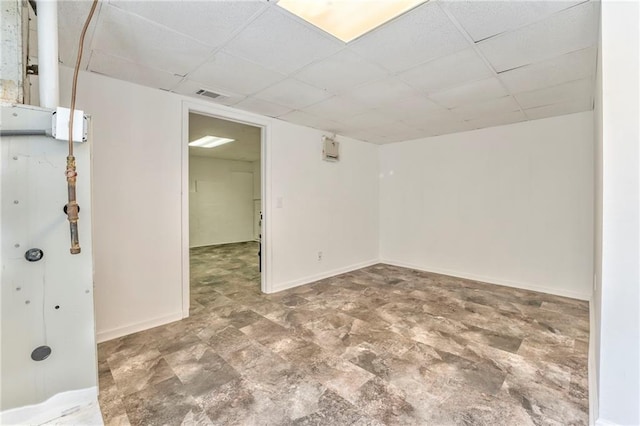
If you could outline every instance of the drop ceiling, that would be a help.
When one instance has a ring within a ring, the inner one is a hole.
[[[191,156],[215,158],[228,160],[245,161],[253,162],[260,160],[261,128],[245,124],[194,113],[189,113],[189,141],[193,141],[206,136],[214,136],[233,139],[233,142],[218,146],[213,148],[189,147],[189,155]]]
[[[188,96],[200,97],[194,93],[201,88],[224,95],[217,99],[201,99],[378,144],[382,144],[591,110],[593,103],[599,6],[593,1],[429,1],[347,44],[268,1],[101,1],[87,40],[83,68],[92,72]],[[74,65],[77,39],[90,4],[86,1],[60,1],[60,61],[67,66]]]

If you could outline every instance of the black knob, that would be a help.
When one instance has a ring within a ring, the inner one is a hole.
[[[30,262],[36,262],[42,259],[44,254],[42,250],[38,248],[31,248],[25,252],[25,259]]]

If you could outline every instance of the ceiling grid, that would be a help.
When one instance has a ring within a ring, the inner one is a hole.
[[[471,1],[430,0],[346,44],[278,6],[276,2],[263,0],[225,1],[109,1],[102,1],[89,35],[82,69],[135,83],[193,97],[200,88],[224,95],[210,101],[374,143],[389,143],[590,110],[593,104],[597,27],[597,12],[594,0]],[[60,1],[60,62],[71,67],[75,60],[75,41],[90,4],[80,1]]]

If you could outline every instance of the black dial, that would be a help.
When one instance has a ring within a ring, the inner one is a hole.
[[[25,259],[30,262],[36,262],[42,259],[44,254],[42,250],[37,248],[31,248],[25,252]]]

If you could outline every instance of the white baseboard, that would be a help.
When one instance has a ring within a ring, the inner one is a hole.
[[[38,425],[52,420],[58,418],[92,403],[97,403],[98,393],[98,389],[96,385],[94,387],[58,393],[45,401],[38,404],[30,405],[7,410],[0,412],[0,424],[5,425]]]
[[[109,330],[102,331],[98,331],[96,337],[98,343],[104,342],[110,340],[127,335],[176,321],[183,319],[183,311],[179,311],[171,314],[149,320],[124,326]]]
[[[591,294],[571,291],[548,287],[534,285],[506,280],[498,279],[491,277],[475,275],[463,272],[444,269],[426,266],[420,266],[400,261],[388,259],[381,259],[380,263],[434,273],[492,284],[521,289],[528,290],[550,294],[587,301],[591,299]]]
[[[283,283],[278,284],[274,284],[270,293],[274,293],[307,284],[324,279],[373,265],[380,263],[379,259],[376,259],[354,264],[340,268],[313,275]]]
[[[595,426],[621,426],[616,423],[609,421],[605,419],[597,419],[595,423]]]
[[[249,242],[255,242],[259,241],[259,240],[252,237],[251,239],[245,239],[229,241],[203,244],[193,245],[194,246],[189,246],[189,249],[204,247],[215,246],[234,244]]]
[[[595,316],[595,311],[593,305],[593,297],[589,302],[590,322],[590,326],[588,354],[588,382],[589,404],[589,422],[590,426],[594,426],[597,424],[598,412],[599,414],[598,406],[599,402],[598,395],[597,370],[596,365],[596,344],[595,331],[597,326]]]

